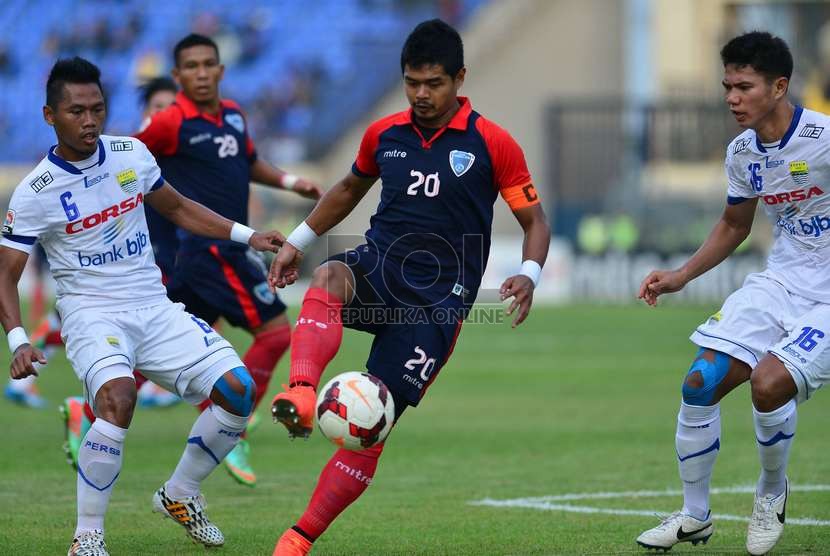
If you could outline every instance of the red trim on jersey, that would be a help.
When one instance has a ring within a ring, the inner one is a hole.
[[[376,163],[375,157],[380,135],[392,127],[399,125],[406,125],[411,123],[409,112],[404,111],[387,116],[371,124],[364,133],[354,165],[362,173],[368,176],[376,177],[381,173]]]
[[[150,152],[156,157],[174,155],[178,148],[179,131],[184,118],[183,109],[175,103],[152,116],[135,136],[139,140],[145,144]]]
[[[494,177],[494,183],[504,199],[513,210],[539,204],[539,198],[532,184],[532,179],[522,149],[511,135],[505,130],[491,121],[479,116],[475,124],[484,141],[492,162]]]
[[[472,109],[471,103],[467,97],[457,97],[460,107],[451,120],[428,140],[424,138],[419,128],[414,122],[413,109],[389,115],[371,124],[364,133],[354,165],[358,171],[367,176],[376,177],[380,172],[375,159],[376,152],[379,141],[379,136],[390,128],[397,125],[410,125],[421,139],[423,149],[429,149],[432,143],[448,129],[466,130],[468,122]]]
[[[446,357],[439,368],[432,375],[427,383],[421,391],[420,397],[423,398],[424,395],[429,387],[437,377],[437,376],[449,360],[455,348],[464,321],[462,320],[458,322],[458,323]]]
[[[235,294],[247,321],[250,329],[258,328],[262,323],[261,319],[257,312],[255,305],[248,292],[242,283],[232,266],[220,255],[218,246],[212,244],[209,249],[212,255],[217,259],[228,282]]]
[[[256,151],[255,146],[247,130],[247,121],[243,112],[237,103],[228,99],[220,99],[220,110],[216,115],[200,111],[197,105],[180,90],[176,95],[174,103],[169,107],[152,116],[148,125],[138,133],[135,137],[145,143],[153,155],[160,156],[171,156],[175,154],[178,147],[178,137],[183,119],[202,118],[218,127],[223,126],[224,108],[228,108],[238,111],[246,122],[246,153],[249,158],[253,157]]]

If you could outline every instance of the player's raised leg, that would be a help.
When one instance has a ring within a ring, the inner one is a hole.
[[[84,436],[78,453],[77,474],[77,523],[73,541],[68,552],[69,556],[101,555],[107,554],[104,542],[104,518],[113,489],[121,469],[124,440],[133,414],[136,398],[136,390],[131,368],[123,363],[119,363],[87,374],[86,383],[89,396],[95,400],[95,411],[98,417]]]
[[[256,387],[250,375],[242,365],[233,367],[216,380],[210,392],[210,399],[214,403],[199,415],[190,432],[184,452],[172,476],[153,496],[154,509],[182,525],[193,540],[206,546],[220,546],[224,544],[224,535],[206,516],[204,498],[200,492],[200,484],[219,464],[237,444],[250,416],[256,394]],[[224,358],[211,366],[215,368],[227,365],[227,361],[232,359],[239,363],[238,357]],[[202,372],[208,376],[212,374],[211,368]]]
[[[679,542],[706,543],[714,531],[709,504],[710,480],[720,446],[721,423],[719,402],[722,397],[737,386],[749,379],[750,370],[748,365],[721,352],[701,348],[689,370],[683,384],[681,405],[677,420],[676,439],[676,449],[680,477],[683,484],[683,508],[661,521],[659,525],[642,533],[636,540],[643,547],[667,550]]]
[[[352,299],[354,288],[354,278],[349,268],[339,261],[329,261],[316,269],[312,277],[310,287],[305,296],[292,337],[291,363],[288,388],[273,399],[272,408],[273,417],[287,427],[290,437],[302,436],[307,438],[312,430],[317,387],[321,376],[326,366],[337,353],[342,339],[343,327],[341,317],[343,305]]]

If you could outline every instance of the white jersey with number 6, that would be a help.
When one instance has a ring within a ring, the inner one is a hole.
[[[155,264],[143,207],[145,196],[164,184],[155,160],[143,143],[133,138],[101,135],[95,154],[85,161],[70,163],[55,155],[55,147],[14,190],[2,230],[0,245],[30,253],[36,241],[40,241],[47,255],[52,274],[57,284],[57,308],[64,319],[76,310],[91,308],[114,310],[126,310],[158,304],[166,299],[166,290],[162,284],[160,271]]]

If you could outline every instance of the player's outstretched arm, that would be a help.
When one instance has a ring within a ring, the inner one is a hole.
[[[305,251],[316,239],[339,223],[352,211],[378,178],[362,178],[351,172],[326,192],[303,223],[291,233],[273,261],[269,272],[268,279],[271,289],[282,288],[295,282],[299,275],[299,266]]]
[[[147,195],[146,200],[156,211],[179,227],[197,235],[219,239],[229,239],[247,244],[259,251],[268,251],[277,252],[285,238],[279,231],[256,232],[245,226],[227,219],[198,203],[178,193],[170,184],[165,182],[163,186]]]
[[[16,380],[37,373],[33,363],[46,364],[46,359],[42,353],[31,345],[22,326],[20,311],[19,298],[17,286],[28,258],[28,253],[7,247],[0,246],[0,321],[6,333],[12,358],[10,369],[10,376]]]
[[[284,171],[273,166],[261,158],[257,158],[251,166],[251,179],[258,183],[280,189],[290,190],[305,198],[316,200],[320,198],[322,194],[322,189],[315,183]]]
[[[637,297],[642,299],[649,305],[653,306],[657,304],[657,299],[660,295],[679,291],[689,282],[713,268],[728,257],[750,234],[757,204],[757,197],[734,205],[727,205],[720,219],[715,225],[704,243],[684,265],[674,270],[655,270],[648,274],[641,284]]]
[[[550,230],[543,210],[540,204],[529,206],[513,210],[514,215],[524,230],[523,255],[522,272],[505,280],[500,289],[501,300],[513,298],[506,315],[510,315],[517,311],[512,326],[514,328],[521,324],[528,316],[532,303],[535,286],[538,281],[541,268],[544,264],[547,256],[550,240]]]

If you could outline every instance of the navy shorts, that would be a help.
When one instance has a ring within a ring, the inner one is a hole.
[[[355,279],[355,294],[351,302],[342,309],[343,326],[367,332],[375,336],[366,365],[368,372],[381,379],[394,394],[396,400],[402,399],[409,405],[416,406],[449,358],[469,309],[458,296],[451,295],[438,299],[430,299],[407,286],[406,277],[398,272],[399,266],[380,259],[375,252],[366,246],[361,247],[336,255],[326,260],[342,262],[351,270]]]
[[[241,245],[228,243],[208,243],[197,249],[184,248],[179,252],[173,277],[168,284],[168,296],[172,301],[183,303],[188,311],[209,323],[214,323],[221,315],[232,325],[248,329],[254,329],[284,312],[286,307],[275,293],[270,291],[266,280],[267,270],[259,254]]]

